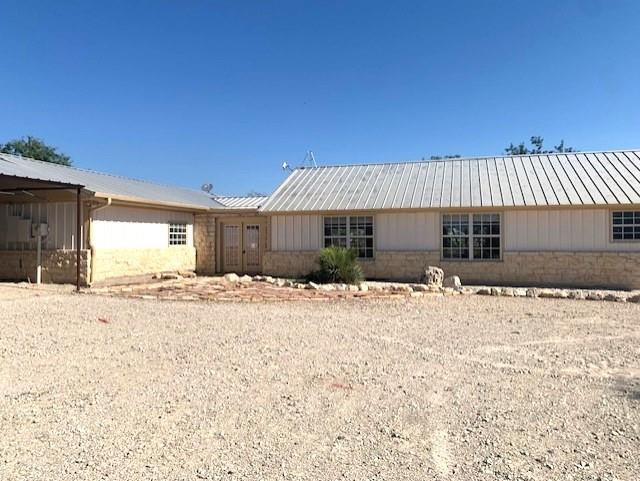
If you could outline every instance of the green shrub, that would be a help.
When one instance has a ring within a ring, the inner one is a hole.
[[[357,261],[357,253],[353,250],[341,247],[333,246],[321,249],[319,259],[319,270],[314,272],[309,275],[309,280],[324,283],[336,283],[357,284],[364,280],[364,276],[361,268]]]

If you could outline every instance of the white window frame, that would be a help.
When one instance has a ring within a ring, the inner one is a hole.
[[[614,228],[618,226],[623,228],[628,227],[634,228],[634,232],[636,229],[640,229],[640,220],[636,220],[640,215],[640,209],[616,209],[610,211],[609,222],[609,238],[612,243],[640,243],[640,237],[631,239],[616,239],[614,236]],[[624,218],[624,213],[632,213],[634,217],[634,222],[631,224],[614,224],[614,217],[616,213],[622,213]],[[622,234],[624,237],[624,229]]]
[[[326,242],[327,238],[335,238],[341,236],[325,236],[325,225],[326,219],[331,219],[346,218],[346,247],[351,249],[351,222],[352,218],[371,218],[372,234],[363,236],[353,236],[359,238],[371,238],[372,242],[372,253],[371,257],[358,257],[359,260],[364,261],[369,261],[375,259],[376,247],[376,237],[375,216],[371,214],[359,214],[355,215],[331,215],[323,216],[322,221],[322,241],[321,243],[322,247],[327,247]]]
[[[502,212],[493,211],[479,212],[474,212],[465,211],[461,212],[443,212],[440,217],[439,231],[440,247],[440,253],[441,261],[446,262],[499,262],[503,260],[504,242],[504,217]],[[444,255],[444,244],[443,240],[445,237],[443,233],[444,217],[448,215],[464,215],[468,216],[468,236],[469,242],[468,244],[469,256],[464,258],[446,258]],[[500,239],[500,250],[498,258],[478,258],[474,257],[474,237],[494,237]],[[473,221],[474,215],[498,215],[500,231],[499,235],[479,235],[474,236],[473,229]]]
[[[168,245],[171,247],[180,246],[184,246],[188,245],[188,227],[187,223],[181,222],[170,222],[168,225]],[[175,231],[176,227],[180,229],[179,231]],[[182,241],[183,235],[184,237],[184,241]]]

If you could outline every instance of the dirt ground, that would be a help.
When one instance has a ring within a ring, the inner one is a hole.
[[[199,479],[494,480],[640,480],[640,304],[473,296],[244,303],[146,300],[0,286],[0,480],[195,480]]]

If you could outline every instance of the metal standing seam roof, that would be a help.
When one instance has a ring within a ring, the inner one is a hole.
[[[640,150],[592,152],[468,158],[425,161],[301,168],[294,170],[259,210],[266,212],[338,211],[392,209],[434,209],[457,208],[599,205],[640,204]]]
[[[220,203],[226,208],[231,209],[258,209],[264,204],[269,197],[267,196],[214,196],[215,200]]]
[[[44,162],[9,154],[0,153],[0,175],[18,177],[41,181],[48,181],[79,185],[101,197],[112,197],[152,204],[159,204],[200,209],[219,208],[224,207],[206,193],[194,190],[157,184],[144,181]]]

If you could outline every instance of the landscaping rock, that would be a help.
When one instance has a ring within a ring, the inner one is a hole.
[[[523,288],[515,288],[513,289],[514,297],[526,297],[527,295],[527,289]]]
[[[321,289],[321,285],[318,284],[313,282],[309,282],[307,285],[307,288],[313,290],[319,290]]]
[[[427,292],[430,290],[430,286],[426,284],[410,284],[410,288],[411,287],[413,291],[418,292]]]
[[[587,294],[586,297],[587,300],[594,300],[599,301],[604,299],[604,297],[603,293],[596,291],[592,291]]]
[[[459,277],[454,275],[455,276],[450,276],[445,279],[444,280],[442,284],[443,287],[448,288],[452,288],[457,290],[461,290],[462,286],[461,281]]]
[[[530,288],[526,290],[526,297],[533,298],[537,298],[539,295],[540,290],[536,288]]]
[[[625,302],[627,301],[626,297],[620,294],[612,293],[608,293],[605,295],[603,300],[613,302]]]
[[[640,303],[640,294],[634,294],[636,295],[632,295],[627,298],[627,302],[638,303]]]
[[[358,288],[359,288],[360,291],[365,292],[369,291],[369,287],[368,284],[363,282],[364,283],[359,284]]]
[[[179,271],[178,274],[184,278],[187,278],[192,279],[197,277],[196,273],[192,271]]]
[[[490,290],[490,295],[495,296],[500,296],[501,294],[501,289],[499,289],[495,287],[491,287]]]
[[[476,292],[476,294],[481,295],[487,295],[487,296],[492,294],[491,289],[487,287],[480,287]]]
[[[433,266],[428,266],[425,271],[425,273],[421,280],[422,283],[429,285],[434,285],[442,287],[443,283],[444,275],[444,271],[440,268]]]
[[[239,281],[244,283],[248,283],[253,281],[253,279],[251,276],[247,275],[244,275],[239,278]]]
[[[224,277],[225,281],[235,283],[235,282],[239,282],[240,278],[237,274],[233,273],[227,273],[229,274],[225,274]]]
[[[167,272],[169,273],[162,273],[161,278],[163,280],[181,280],[182,278],[182,276],[177,273],[171,272]]]

